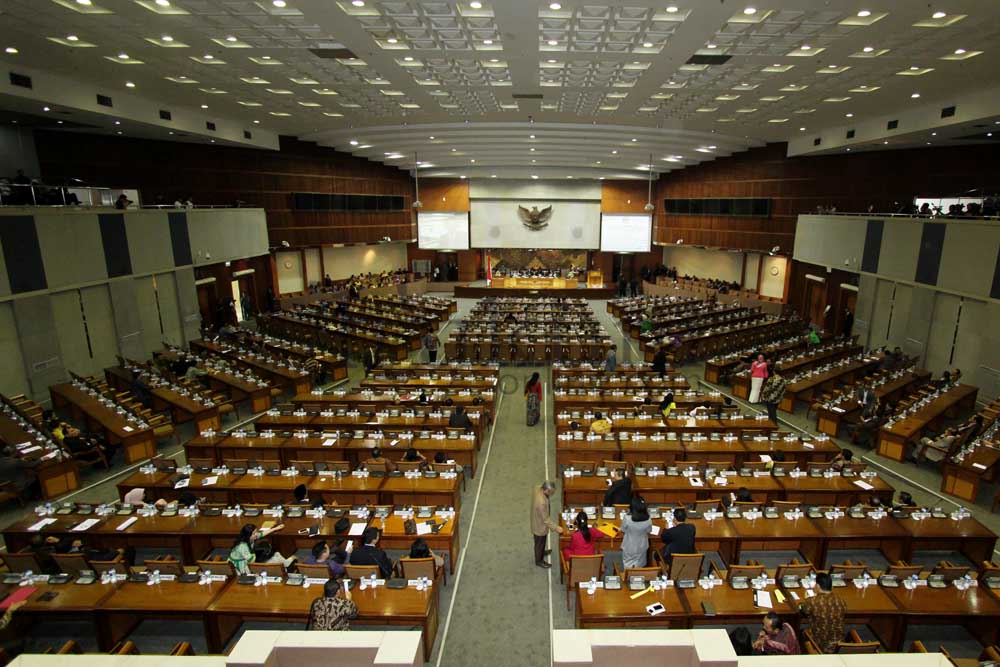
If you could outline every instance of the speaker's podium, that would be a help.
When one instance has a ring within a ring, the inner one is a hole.
[[[599,288],[603,287],[603,276],[602,272],[598,270],[594,271],[588,271],[586,282],[588,288]]]

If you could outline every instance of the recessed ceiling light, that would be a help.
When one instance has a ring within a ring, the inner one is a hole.
[[[170,4],[169,0],[155,0],[155,4],[162,7],[168,7],[171,5]]]
[[[612,149],[611,154],[615,155],[618,154],[618,150],[613,150]]]
[[[863,18],[867,17],[871,15],[871,11],[867,10],[862,10],[857,13],[858,18],[859,17]]]
[[[743,10],[744,14],[749,16],[750,15],[754,15],[757,11],[757,9],[753,7],[748,7]]]
[[[494,43],[492,39],[487,39],[483,40],[484,45],[491,45]]]
[[[225,38],[227,42],[236,42],[237,40],[238,39],[234,36],[230,35]]]
[[[203,59],[208,60],[210,60],[214,59],[214,56],[210,54],[205,54],[203,57]]]
[[[275,7],[279,8],[283,8],[286,7],[286,1],[284,0],[273,0],[272,3]]]
[[[678,7],[671,5],[666,8],[667,13],[675,13],[678,11]]]
[[[846,112],[845,117],[849,118],[853,118],[854,116],[854,114],[852,113],[847,113]]]
[[[129,81],[125,83],[126,87],[130,88],[134,88],[135,87],[135,83]]]
[[[966,53],[966,50],[961,48],[954,50],[955,55],[962,55]]]
[[[71,34],[66,36],[67,41],[78,41],[78,36],[74,35]]]
[[[643,45],[644,48],[651,48],[653,47],[653,43],[651,42],[644,42]]]
[[[472,1],[474,2],[470,2],[470,7],[473,9],[481,9],[482,7],[482,3],[477,1]]]
[[[920,93],[913,93],[912,95],[911,93],[911,98],[915,99],[920,97]]]
[[[43,111],[47,112],[50,111],[50,107],[46,106],[44,106],[43,109]]]
[[[532,174],[531,177],[532,179],[536,179],[537,180],[539,178],[538,175],[536,175]]]
[[[807,51],[811,49],[811,46],[807,44],[800,46],[800,50],[805,51]]]
[[[708,49],[713,49],[717,48],[717,45],[711,43],[706,45]]]
[[[932,18],[937,19],[941,19],[946,17],[947,15],[946,13],[941,11],[937,11],[932,14]]]
[[[863,52],[868,53],[874,51],[874,48],[870,46],[866,46],[863,48]]]
[[[77,4],[79,4],[85,6],[89,6],[92,4],[91,0],[76,0]]]
[[[801,131],[805,131],[806,129],[806,127],[800,127],[799,130]]]
[[[356,7],[364,7],[366,3],[362,0],[352,0],[352,5]]]
[[[548,40],[548,42],[547,42],[549,46],[555,46],[559,43],[558,42],[557,40]]]
[[[256,124],[260,124],[260,120],[254,120],[253,123]]]
[[[6,47],[5,49],[5,53],[10,54],[15,54],[19,53],[18,49],[14,47]]]
[[[532,134],[533,135],[529,135],[530,140],[531,139],[535,139],[536,137],[536,135]]]
[[[352,146],[356,146],[360,143],[356,140],[350,140],[349,143]]]
[[[161,41],[167,42],[171,42],[173,41],[173,37],[169,35],[165,35],[161,36]]]
[[[207,104],[203,104],[199,106],[201,107],[199,108],[205,109],[209,108]]]
[[[386,41],[391,44],[396,44],[398,41],[398,39],[394,37],[388,37]]]

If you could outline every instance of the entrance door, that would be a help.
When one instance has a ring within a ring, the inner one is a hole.
[[[806,304],[806,317],[810,323],[820,328],[824,328],[824,316],[826,284],[820,282],[811,280],[807,280],[805,306]]]

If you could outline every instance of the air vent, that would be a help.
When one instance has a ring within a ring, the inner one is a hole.
[[[956,114],[956,106],[952,106],[941,109],[941,118],[945,118],[952,117]]]
[[[353,52],[346,48],[316,48],[314,49],[309,49],[313,54],[320,58],[327,59],[352,59],[357,57]]]
[[[206,129],[212,131],[216,131],[216,125],[214,122],[210,121],[206,121]]]
[[[244,129],[243,134],[244,139],[251,140],[252,138],[252,133],[249,131],[245,130]]]
[[[696,54],[689,58],[686,64],[705,65],[710,65],[710,66],[726,64],[732,57],[728,55],[708,55]]]
[[[852,129],[847,131],[846,136],[847,139],[853,139],[855,136],[855,131],[856,130]]]
[[[10,85],[32,89],[32,79],[28,76],[20,74],[14,72],[10,72]]]
[[[541,100],[544,98],[543,94],[516,94],[512,94],[512,99],[523,100]]]
[[[898,120],[892,120],[887,123],[887,130],[894,130],[898,128]]]
[[[814,139],[813,144],[815,146],[819,146],[821,143],[822,139],[819,137],[818,137]]]
[[[96,99],[98,105],[109,107],[113,107],[113,102],[111,97],[99,94],[97,94]]]
[[[159,110],[159,118],[162,120],[166,120],[168,121],[172,120],[172,115],[170,111],[164,110]]]

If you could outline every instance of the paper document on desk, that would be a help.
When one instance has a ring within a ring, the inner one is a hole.
[[[661,532],[661,528],[660,527],[656,525],[652,525],[651,528],[651,533],[654,537],[659,536]]]
[[[351,536],[361,536],[366,528],[367,524],[362,522],[356,522],[352,523],[348,534]]]
[[[120,524],[116,527],[116,531],[124,531],[132,525],[137,521],[139,517],[134,516],[127,519]]]
[[[432,533],[432,527],[430,523],[425,522],[421,522],[416,524],[416,535],[426,535]]]
[[[134,430],[134,428],[130,426],[124,426],[123,429],[126,432],[133,432]]]
[[[324,440],[321,444],[321,446],[325,447],[329,447],[334,445],[337,439],[337,438],[333,437],[335,438],[328,438]]]
[[[688,479],[691,485],[692,486],[699,487],[703,487],[704,483],[702,479],[694,477]]]
[[[761,608],[772,609],[773,605],[770,593],[765,590],[755,591],[755,605]]]
[[[773,461],[771,460],[773,460],[771,456],[766,454],[760,454],[759,457],[761,461],[761,462],[768,463]]]
[[[876,487],[861,480],[856,480],[852,483],[855,485],[866,491],[872,490]]]
[[[56,522],[58,520],[52,516],[48,518],[44,518],[28,527],[28,532],[36,532],[40,531],[47,526]]]
[[[100,519],[96,518],[92,518],[84,521],[75,526],[71,530],[74,532],[83,532],[87,530],[100,522]]]
[[[23,454],[28,454],[42,449],[41,446],[35,445],[37,446],[35,446],[20,450],[20,454],[25,455]]]
[[[185,478],[176,482],[173,489],[179,489],[188,487],[190,482],[190,478]]]
[[[214,485],[218,483],[218,476],[215,475],[204,478],[201,483],[202,486],[209,486]]]
[[[987,466],[980,463],[972,463],[972,467],[976,469],[985,471],[987,468]],[[24,450],[27,451],[31,451],[29,450]]]

